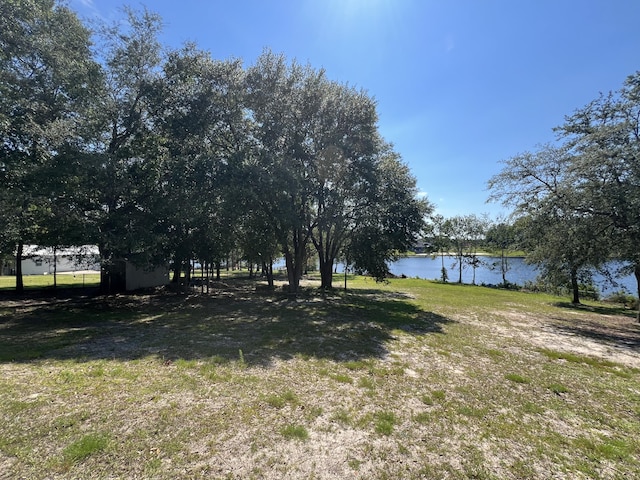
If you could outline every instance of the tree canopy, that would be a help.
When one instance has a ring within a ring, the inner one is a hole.
[[[558,145],[544,145],[534,152],[527,152],[505,160],[502,171],[490,180],[491,197],[515,208],[516,214],[531,218],[529,240],[536,235],[533,260],[557,270],[560,266],[571,279],[574,290],[574,302],[578,301],[576,282],[577,273],[587,267],[598,267],[611,258],[626,261],[635,274],[640,292],[640,257],[637,238],[640,231],[640,72],[629,76],[621,89],[599,97],[567,117],[564,124],[556,128],[559,135]]]
[[[296,292],[311,248],[319,259],[323,288],[331,288],[334,263],[343,256],[379,279],[387,272],[386,262],[415,241],[431,208],[427,199],[417,199],[414,177],[377,128],[376,102],[366,92],[328,78],[323,71],[266,50],[253,65],[245,68],[240,60],[216,60],[192,43],[178,49],[166,49],[159,40],[163,20],[151,11],[125,8],[123,22],[89,30],[65,4],[50,0],[13,0],[3,3],[0,24],[0,125],[2,137],[0,174],[6,187],[0,192],[1,214],[7,217],[0,250],[16,251],[19,265],[22,245],[29,243],[55,246],[96,243],[100,250],[104,291],[114,286],[115,262],[125,259],[149,266],[171,262],[177,279],[183,270],[188,278],[191,261],[217,263],[239,248],[245,258],[269,266],[279,254],[285,257],[290,290]]]
[[[27,242],[56,246],[70,243],[79,226],[75,223],[79,214],[74,190],[81,175],[69,168],[81,153],[86,140],[85,121],[100,80],[100,70],[91,53],[90,32],[67,7],[50,0],[18,1],[2,2],[0,13],[0,175],[3,187],[0,193],[0,215],[4,225],[0,248],[15,250],[17,254],[17,267],[20,274],[20,258],[23,245]],[[22,277],[18,274],[17,289],[22,290]]]

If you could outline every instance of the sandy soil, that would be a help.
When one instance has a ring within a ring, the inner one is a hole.
[[[542,348],[596,357],[635,368],[640,368],[640,326],[635,319],[624,316],[599,315],[595,316],[587,312],[582,313],[578,312],[573,313],[573,321],[552,316],[534,315],[529,315],[519,312],[501,312],[494,312],[496,316],[506,318],[511,324],[507,327],[497,324],[486,326],[500,335],[509,336],[517,335],[524,341]]]

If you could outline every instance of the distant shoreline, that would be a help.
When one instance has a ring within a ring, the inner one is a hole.
[[[401,258],[420,257],[438,257],[442,254],[438,253],[416,253],[411,255],[401,255]],[[498,258],[501,256],[493,253],[483,252],[478,252],[474,255],[479,256],[494,257]],[[506,258],[525,258],[525,255],[506,255]],[[444,256],[454,257],[458,255],[454,252],[445,252]]]

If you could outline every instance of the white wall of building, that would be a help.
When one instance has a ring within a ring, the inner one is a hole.
[[[22,263],[22,271],[23,275],[32,275],[53,274],[55,269],[58,273],[100,269],[99,256],[98,250],[96,246],[86,246],[58,249],[54,252],[54,248],[38,248],[34,246],[25,246]]]

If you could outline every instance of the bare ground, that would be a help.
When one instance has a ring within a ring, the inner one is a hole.
[[[588,311],[582,312],[571,312],[569,318],[552,315],[530,315],[520,312],[494,312],[496,316],[500,316],[508,320],[508,326],[490,326],[496,333],[511,337],[515,334],[523,341],[544,348],[554,349],[560,351],[592,356],[636,368],[640,368],[640,327],[635,319],[625,316],[595,314]]]

